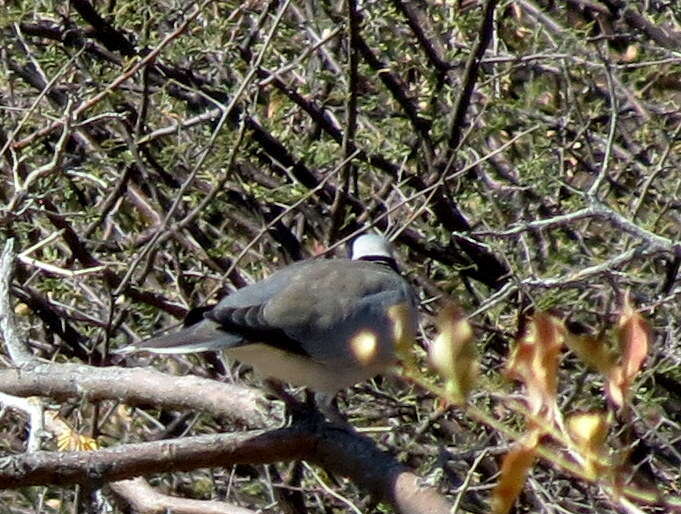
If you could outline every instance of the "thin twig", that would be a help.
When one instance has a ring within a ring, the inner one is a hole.
[[[146,66],[155,61],[163,49],[187,30],[190,24],[212,0],[205,0],[202,4],[195,9],[193,13],[190,13],[177,29],[167,36],[152,50],[142,59],[135,64],[127,71],[121,74],[108,85],[98,93],[88,100],[80,104],[73,112],[73,118],[77,119],[83,113],[100,102],[113,91]],[[58,120],[46,127],[37,131],[23,139],[12,144],[12,147],[16,150],[21,149],[29,145],[36,139],[48,135],[56,130],[63,125],[64,120]]]

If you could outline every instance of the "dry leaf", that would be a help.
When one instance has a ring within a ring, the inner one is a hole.
[[[28,306],[28,305],[22,302],[18,302],[15,306],[14,311],[17,316],[27,316],[31,313],[31,309]]]
[[[623,311],[620,317],[619,326],[619,337],[620,345],[623,351],[623,360],[622,365],[624,376],[627,380],[633,380],[640,370],[648,352],[650,336],[650,330],[648,324],[638,312],[634,311],[630,303],[629,294],[626,294],[624,304]]]
[[[57,447],[58,451],[91,451],[99,449],[99,444],[95,439],[81,434],[73,430],[68,430],[57,435]]]
[[[631,63],[635,61],[639,58],[640,54],[640,50],[638,45],[629,44],[626,49],[620,56],[620,62],[627,63]]]
[[[578,358],[588,366],[598,371],[606,377],[609,376],[617,362],[617,356],[604,338],[588,335],[577,335],[567,332],[565,341],[567,346],[578,356]]]
[[[473,331],[462,310],[451,303],[443,309],[439,315],[437,323],[439,333],[429,348],[429,356],[432,366],[446,382],[446,387],[452,402],[459,404],[463,403],[474,386],[477,378],[479,369],[477,355],[473,338]]]
[[[528,405],[531,412],[536,415],[541,414],[551,422],[553,418],[557,387],[559,359],[564,337],[566,331],[562,322],[549,314],[544,312],[537,312],[528,323],[527,333],[519,339],[506,368],[506,373],[509,378],[523,382],[527,391]]]
[[[416,328],[413,323],[410,313],[410,309],[404,304],[391,306],[387,314],[393,323],[393,334],[397,356],[402,361],[405,366],[415,366],[414,360],[413,349],[415,338]]]
[[[622,357],[620,362],[612,370],[608,378],[606,389],[610,400],[619,408],[623,407],[627,399],[631,385],[639,372],[648,353],[651,335],[649,326],[642,316],[631,307],[628,292],[624,297],[623,307],[618,324],[618,339],[620,351]]]
[[[58,451],[91,451],[99,449],[99,445],[97,441],[90,437],[82,435],[73,429],[55,412],[48,412],[46,416],[46,424],[49,430],[57,436],[57,447]]]
[[[536,448],[538,443],[539,435],[538,431],[533,431],[526,435],[523,440],[519,440],[515,448],[510,451],[504,458],[501,469],[499,481],[494,490],[491,501],[491,512],[494,514],[504,514],[510,511],[523,488],[527,475],[533,464],[536,456]]]
[[[587,413],[580,413],[570,416],[567,421],[568,430],[573,441],[581,454],[585,460],[584,468],[591,479],[596,479],[603,470],[599,462],[604,452],[604,446],[608,433],[609,425],[605,413],[601,412],[591,412]]]
[[[273,91],[270,95],[268,100],[267,107],[266,116],[269,120],[277,116],[284,103],[283,96]]]

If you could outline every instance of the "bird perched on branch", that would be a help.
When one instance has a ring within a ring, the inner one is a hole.
[[[388,370],[396,363],[399,351],[409,346],[413,338],[416,325],[416,301],[408,282],[399,275],[390,245],[386,238],[368,233],[357,238],[352,245],[351,259],[309,260],[298,262],[279,270],[266,279],[243,288],[225,297],[214,307],[206,307],[201,320],[176,332],[146,340],[121,349],[118,353],[141,351],[172,354],[224,350],[227,355],[251,366],[260,376],[307,387],[319,395],[327,402],[339,391]]]

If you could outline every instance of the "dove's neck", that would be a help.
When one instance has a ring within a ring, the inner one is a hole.
[[[367,255],[360,258],[357,260],[363,261],[372,262],[386,266],[390,268],[395,272],[399,272],[395,259],[391,257],[382,255]]]

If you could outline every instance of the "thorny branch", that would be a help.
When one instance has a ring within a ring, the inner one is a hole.
[[[678,481],[677,420],[679,352],[680,180],[678,83],[678,12],[654,2],[516,1],[494,9],[494,2],[356,2],[335,5],[331,2],[205,2],[198,8],[174,0],[146,3],[77,1],[24,8],[8,5],[9,25],[3,31],[0,146],[3,241],[13,239],[18,255],[12,290],[20,304],[3,306],[6,322],[16,309],[26,340],[7,337],[4,362],[23,367],[0,369],[0,389],[6,402],[29,414],[29,424],[0,423],[15,463],[34,463],[24,451],[55,444],[41,435],[31,395],[50,399],[83,433],[112,445],[160,433],[167,437],[263,426],[262,393],[223,382],[250,378],[250,373],[214,354],[169,359],[116,361],[108,350],[168,328],[189,311],[261,278],[285,264],[312,255],[343,256],[339,243],[367,229],[383,231],[395,239],[398,258],[417,290],[426,314],[438,314],[443,298],[456,300],[474,323],[486,373],[495,373],[531,309],[552,308],[590,334],[600,333],[612,318],[621,291],[629,289],[657,334],[629,424],[640,436],[631,452],[631,482],[658,484],[669,492]],[[508,443],[499,430],[479,425],[454,409],[440,410],[433,396],[388,379],[350,390],[340,402],[353,424],[373,431],[372,437],[422,470],[425,479],[450,495],[462,490],[462,506],[491,488]],[[557,480],[554,468],[537,466],[519,508],[612,513],[598,489],[577,480]],[[263,491],[291,490],[302,503],[313,498],[327,508],[365,507],[361,495],[336,484],[321,489],[312,471],[270,467],[262,479]],[[229,491],[229,500],[258,509],[272,500],[270,493],[247,499],[238,496],[240,480],[256,481],[252,467],[191,473]],[[572,405],[589,405],[584,395],[590,372],[569,359],[559,373],[570,377],[558,395]],[[86,476],[88,455],[36,454],[47,467],[64,457]],[[151,364],[183,377],[128,367]],[[31,504],[14,491],[3,491],[0,502],[8,498]],[[339,460],[355,458],[350,447],[332,455]],[[654,511],[654,507],[627,505],[630,510]],[[474,400],[496,402],[481,392]],[[353,53],[342,43],[351,34]],[[160,505],[180,508],[162,497]]]

